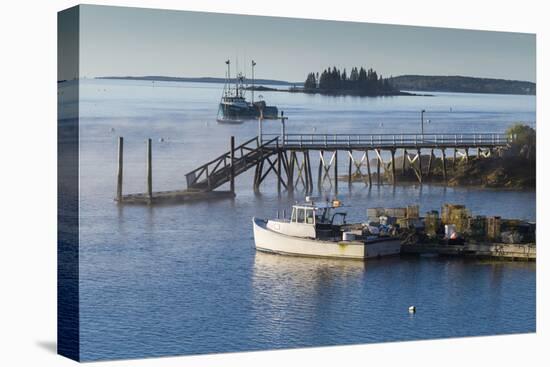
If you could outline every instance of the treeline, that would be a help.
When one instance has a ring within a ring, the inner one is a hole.
[[[532,95],[536,95],[536,84],[531,82],[523,81],[483,78],[456,76],[437,76],[415,75],[404,75],[390,78],[390,83],[396,88],[401,90],[418,91],[431,91],[450,92],[475,93],[519,94]]]
[[[368,70],[363,67],[353,67],[348,74],[345,68],[342,71],[335,67],[325,69],[320,73],[309,73],[304,83],[304,90],[312,92],[337,93],[353,93],[367,95],[387,94],[397,92],[388,80],[383,78],[382,75],[378,75],[376,71],[370,68]]]

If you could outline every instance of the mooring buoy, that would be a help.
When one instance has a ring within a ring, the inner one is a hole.
[[[416,307],[414,306],[410,306],[408,309],[409,313],[415,313],[416,311]]]

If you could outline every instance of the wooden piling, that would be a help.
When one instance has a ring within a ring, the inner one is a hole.
[[[381,179],[380,175],[381,175],[380,171],[381,165],[380,159],[378,158],[380,155],[380,149],[378,149],[376,150],[377,154],[377,184],[380,185],[381,183]]]
[[[335,150],[334,155],[334,183],[335,193],[339,192],[338,191],[338,150]]]
[[[287,180],[287,184],[289,192],[294,190],[294,183],[293,179],[294,175],[294,158],[295,152],[291,150],[290,155],[290,162],[288,163]]]
[[[406,175],[405,174],[406,164],[408,154],[406,149],[404,149],[403,153],[402,170],[402,176]]]
[[[429,161],[428,165],[427,176],[429,178],[431,174],[431,172],[434,156],[434,150],[432,149],[431,148]]]
[[[304,162],[305,168],[304,166],[305,171],[306,181],[306,191],[307,193],[311,193],[313,189],[312,176],[310,160],[309,154],[309,150],[307,150],[303,152],[304,156]]]
[[[352,154],[353,154],[351,150],[349,152],[349,157],[348,174],[348,185],[351,186],[352,182],[352,163],[353,165]]]
[[[324,151],[321,150],[319,153],[319,157],[318,176],[318,180],[317,185],[318,183],[318,189],[320,190],[322,186],[323,178],[324,178],[323,171],[324,166],[323,159]]]
[[[422,183],[423,174],[422,169],[422,164],[421,149],[418,149],[417,152],[418,156],[419,174],[419,182]]]
[[[281,172],[281,151],[279,150],[277,154],[277,189],[279,193],[281,190],[281,183],[282,179]]]
[[[367,149],[365,152],[365,155],[367,164],[367,168],[369,184],[369,187],[372,187],[372,182],[371,171],[369,158],[368,151]]]
[[[443,171],[444,181],[447,181],[447,173],[446,160],[446,156],[445,149],[442,149],[442,157]],[[455,150],[455,155],[456,153],[456,148]]]
[[[235,177],[235,171],[234,164],[235,158],[234,154],[235,146],[235,137],[231,135],[230,142],[230,190],[233,194],[235,191],[235,181],[234,183]]]
[[[152,140],[150,137],[147,141],[147,194],[149,201],[152,201]]]
[[[456,164],[457,150],[458,149],[454,148],[453,155],[453,171],[456,167]]]
[[[391,149],[391,157],[392,175],[392,182],[395,186],[396,183],[396,179],[395,164],[395,149]]]
[[[123,137],[119,137],[118,142],[118,160],[117,181],[117,192],[116,197],[118,202],[122,202],[122,198],[123,176]]]

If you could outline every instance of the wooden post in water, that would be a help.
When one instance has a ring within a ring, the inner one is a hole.
[[[422,169],[422,161],[421,150],[420,147],[417,151],[418,155],[419,175],[419,182],[422,183],[422,174],[423,176]]]
[[[320,190],[321,189],[324,176],[324,161],[323,163],[324,155],[324,151],[321,150],[319,153],[320,153],[319,157],[318,176],[318,183],[317,181],[318,187],[319,192]]]
[[[406,149],[404,149],[403,153],[402,170],[402,176],[406,175],[405,174],[406,163],[408,154]]]
[[[352,166],[353,162],[352,155],[353,153],[351,149],[349,152],[349,157],[348,174],[348,185],[351,186],[352,182]]]
[[[277,155],[277,189],[280,194],[281,188],[281,183],[282,179],[281,170],[281,166],[282,154],[280,149],[279,148]]]
[[[378,156],[380,156],[380,149],[377,149],[377,180],[377,185],[380,185],[381,183],[380,171],[381,165],[380,158],[379,160]]]
[[[152,140],[150,137],[147,141],[147,192],[149,203],[151,203],[152,199]]]
[[[434,149],[431,149],[430,154],[429,162],[428,164],[427,177],[429,178],[431,174],[432,167],[434,156]]]
[[[337,194],[338,190],[338,150],[335,150],[334,155],[334,170],[335,194]]]
[[[116,197],[118,202],[122,202],[122,198],[123,176],[123,137],[119,137],[118,140],[118,160],[117,181],[117,190]]]
[[[447,174],[446,159],[446,155],[444,147],[442,150],[442,155],[443,171],[444,181],[447,181]],[[455,150],[455,155],[456,153],[456,148]]]
[[[391,157],[392,175],[392,179],[394,186],[396,182],[395,162],[395,149],[391,149]]]
[[[231,135],[230,142],[230,190],[233,194],[235,191],[235,181],[234,183],[235,178],[235,174],[234,163],[235,159],[234,155],[235,147],[235,137]]]
[[[306,158],[307,156],[307,172],[309,179],[309,188],[308,193],[311,193],[313,190],[313,188],[312,173],[310,160],[309,149],[307,152]]]
[[[289,192],[294,190],[294,183],[293,179],[294,175],[294,158],[295,152],[291,150],[290,155],[290,162],[288,163],[287,180],[287,184]]]
[[[369,188],[372,187],[372,182],[371,171],[369,158],[368,153],[368,148],[365,152],[365,155],[367,164],[367,168],[369,184]]]
[[[453,171],[456,167],[456,162],[457,152],[457,148],[454,148],[453,157]]]

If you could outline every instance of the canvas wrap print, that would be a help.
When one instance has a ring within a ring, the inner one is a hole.
[[[535,34],[528,34],[85,5],[80,5],[58,13],[58,354],[80,361],[87,361],[341,345],[536,332],[536,175]]]

